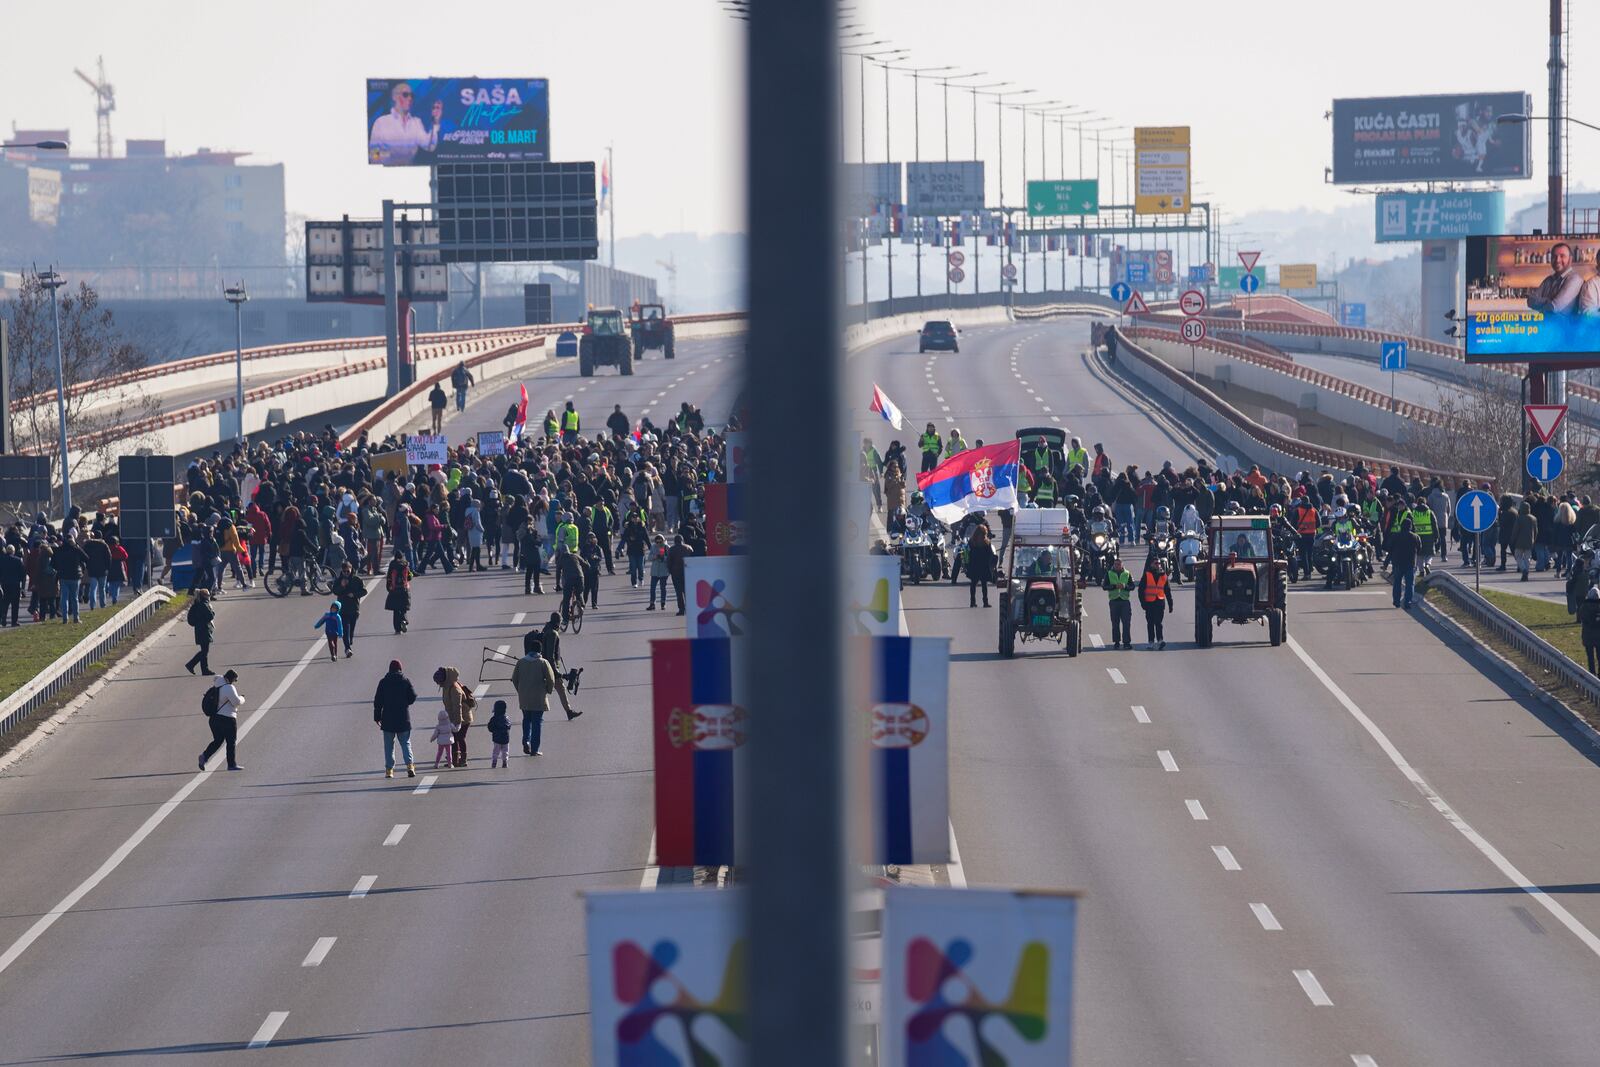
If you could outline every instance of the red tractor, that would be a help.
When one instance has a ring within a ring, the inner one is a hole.
[[[1270,520],[1264,516],[1220,515],[1211,518],[1206,556],[1197,563],[1194,580],[1195,642],[1201,648],[1211,647],[1214,622],[1266,622],[1270,645],[1280,646],[1287,636],[1287,560],[1281,546],[1275,545]]]
[[[641,359],[644,351],[651,349],[662,349],[666,359],[675,359],[674,327],[662,304],[635,304],[630,308],[629,327],[632,337],[634,360]]]

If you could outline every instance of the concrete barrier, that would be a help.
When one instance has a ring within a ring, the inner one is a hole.
[[[855,350],[888,338],[917,333],[929,319],[945,319],[959,328],[1010,323],[1012,319],[1008,309],[1002,306],[988,308],[962,309],[891,316],[849,326],[844,330],[844,346],[847,351]]]

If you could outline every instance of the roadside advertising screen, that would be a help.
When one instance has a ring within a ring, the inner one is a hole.
[[[389,166],[425,166],[441,162],[510,161],[550,161],[548,80],[542,79],[443,78],[367,79],[367,132],[369,164]]]
[[[1466,356],[1469,362],[1562,360],[1600,356],[1600,277],[1596,270],[1600,236],[1588,235],[1580,237],[1522,236],[1471,237],[1466,240]]]
[[[1530,97],[1521,91],[1334,100],[1332,110],[1333,143],[1331,180],[1336,184],[1379,182],[1524,179],[1531,176],[1531,136],[1529,123],[1502,121],[1501,115],[1532,115]]]

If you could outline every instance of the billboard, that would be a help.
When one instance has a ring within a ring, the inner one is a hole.
[[[62,174],[58,171],[46,168],[27,167],[27,178],[30,222],[53,229],[59,222],[62,187]]]
[[[1317,268],[1315,264],[1285,264],[1279,266],[1279,287],[1287,290],[1308,290],[1317,288]]]
[[[430,165],[441,162],[468,162],[486,160],[546,161],[550,160],[548,80],[544,79],[440,78],[370,78],[366,81],[368,164],[391,166]]]
[[[917,217],[945,217],[959,215],[963,212],[981,210],[984,205],[984,165],[982,161],[911,163],[906,165],[906,198],[908,214]]]
[[[1505,227],[1504,193],[1500,189],[1441,193],[1379,193],[1376,198],[1376,241],[1381,242],[1458,239],[1473,236],[1498,235]]]
[[[345,219],[334,221],[309,221],[305,224],[306,288],[307,302],[376,301],[385,298],[384,246],[382,221]],[[399,220],[395,224],[400,298],[415,301],[442,301],[448,299],[448,273],[439,251],[440,233],[438,225]]]
[[[1336,185],[1367,182],[1524,179],[1531,176],[1531,136],[1529,122],[1500,122],[1498,116],[1510,114],[1532,115],[1530,96],[1520,92],[1503,92],[1334,100],[1331,113],[1333,129],[1332,180]]]
[[[1525,236],[1472,237],[1466,240],[1466,356],[1469,362],[1487,362],[1582,358],[1600,356],[1600,276],[1596,272],[1600,235],[1577,237]]]
[[[840,212],[846,217],[864,218],[878,214],[885,205],[898,205],[902,203],[902,168],[900,163],[845,163]]]
[[[1190,127],[1139,127],[1134,129],[1135,151],[1135,214],[1188,213],[1190,204]]]

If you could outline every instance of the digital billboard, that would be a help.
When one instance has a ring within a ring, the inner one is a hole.
[[[1466,356],[1469,362],[1527,361],[1594,357],[1600,354],[1600,279],[1595,268],[1600,249],[1600,234],[1577,237],[1529,236],[1469,237],[1466,242]]]
[[[957,161],[951,162],[906,163],[905,181],[908,213],[915,217],[950,217],[969,211],[981,210],[984,206],[984,165],[982,161]]]
[[[1529,122],[1500,122],[1500,115],[1532,115],[1530,96],[1520,92],[1501,92],[1334,100],[1331,114],[1333,130],[1332,181],[1336,184],[1400,181],[1459,181],[1521,179],[1531,177],[1531,135]]]
[[[1505,196],[1501,189],[1439,193],[1381,193],[1376,196],[1376,238],[1377,242],[1444,240],[1499,234],[1505,227]]]
[[[549,82],[545,79],[498,79],[470,78],[367,79],[367,132],[369,164],[389,166],[423,166],[441,162],[510,161],[549,161]]]

